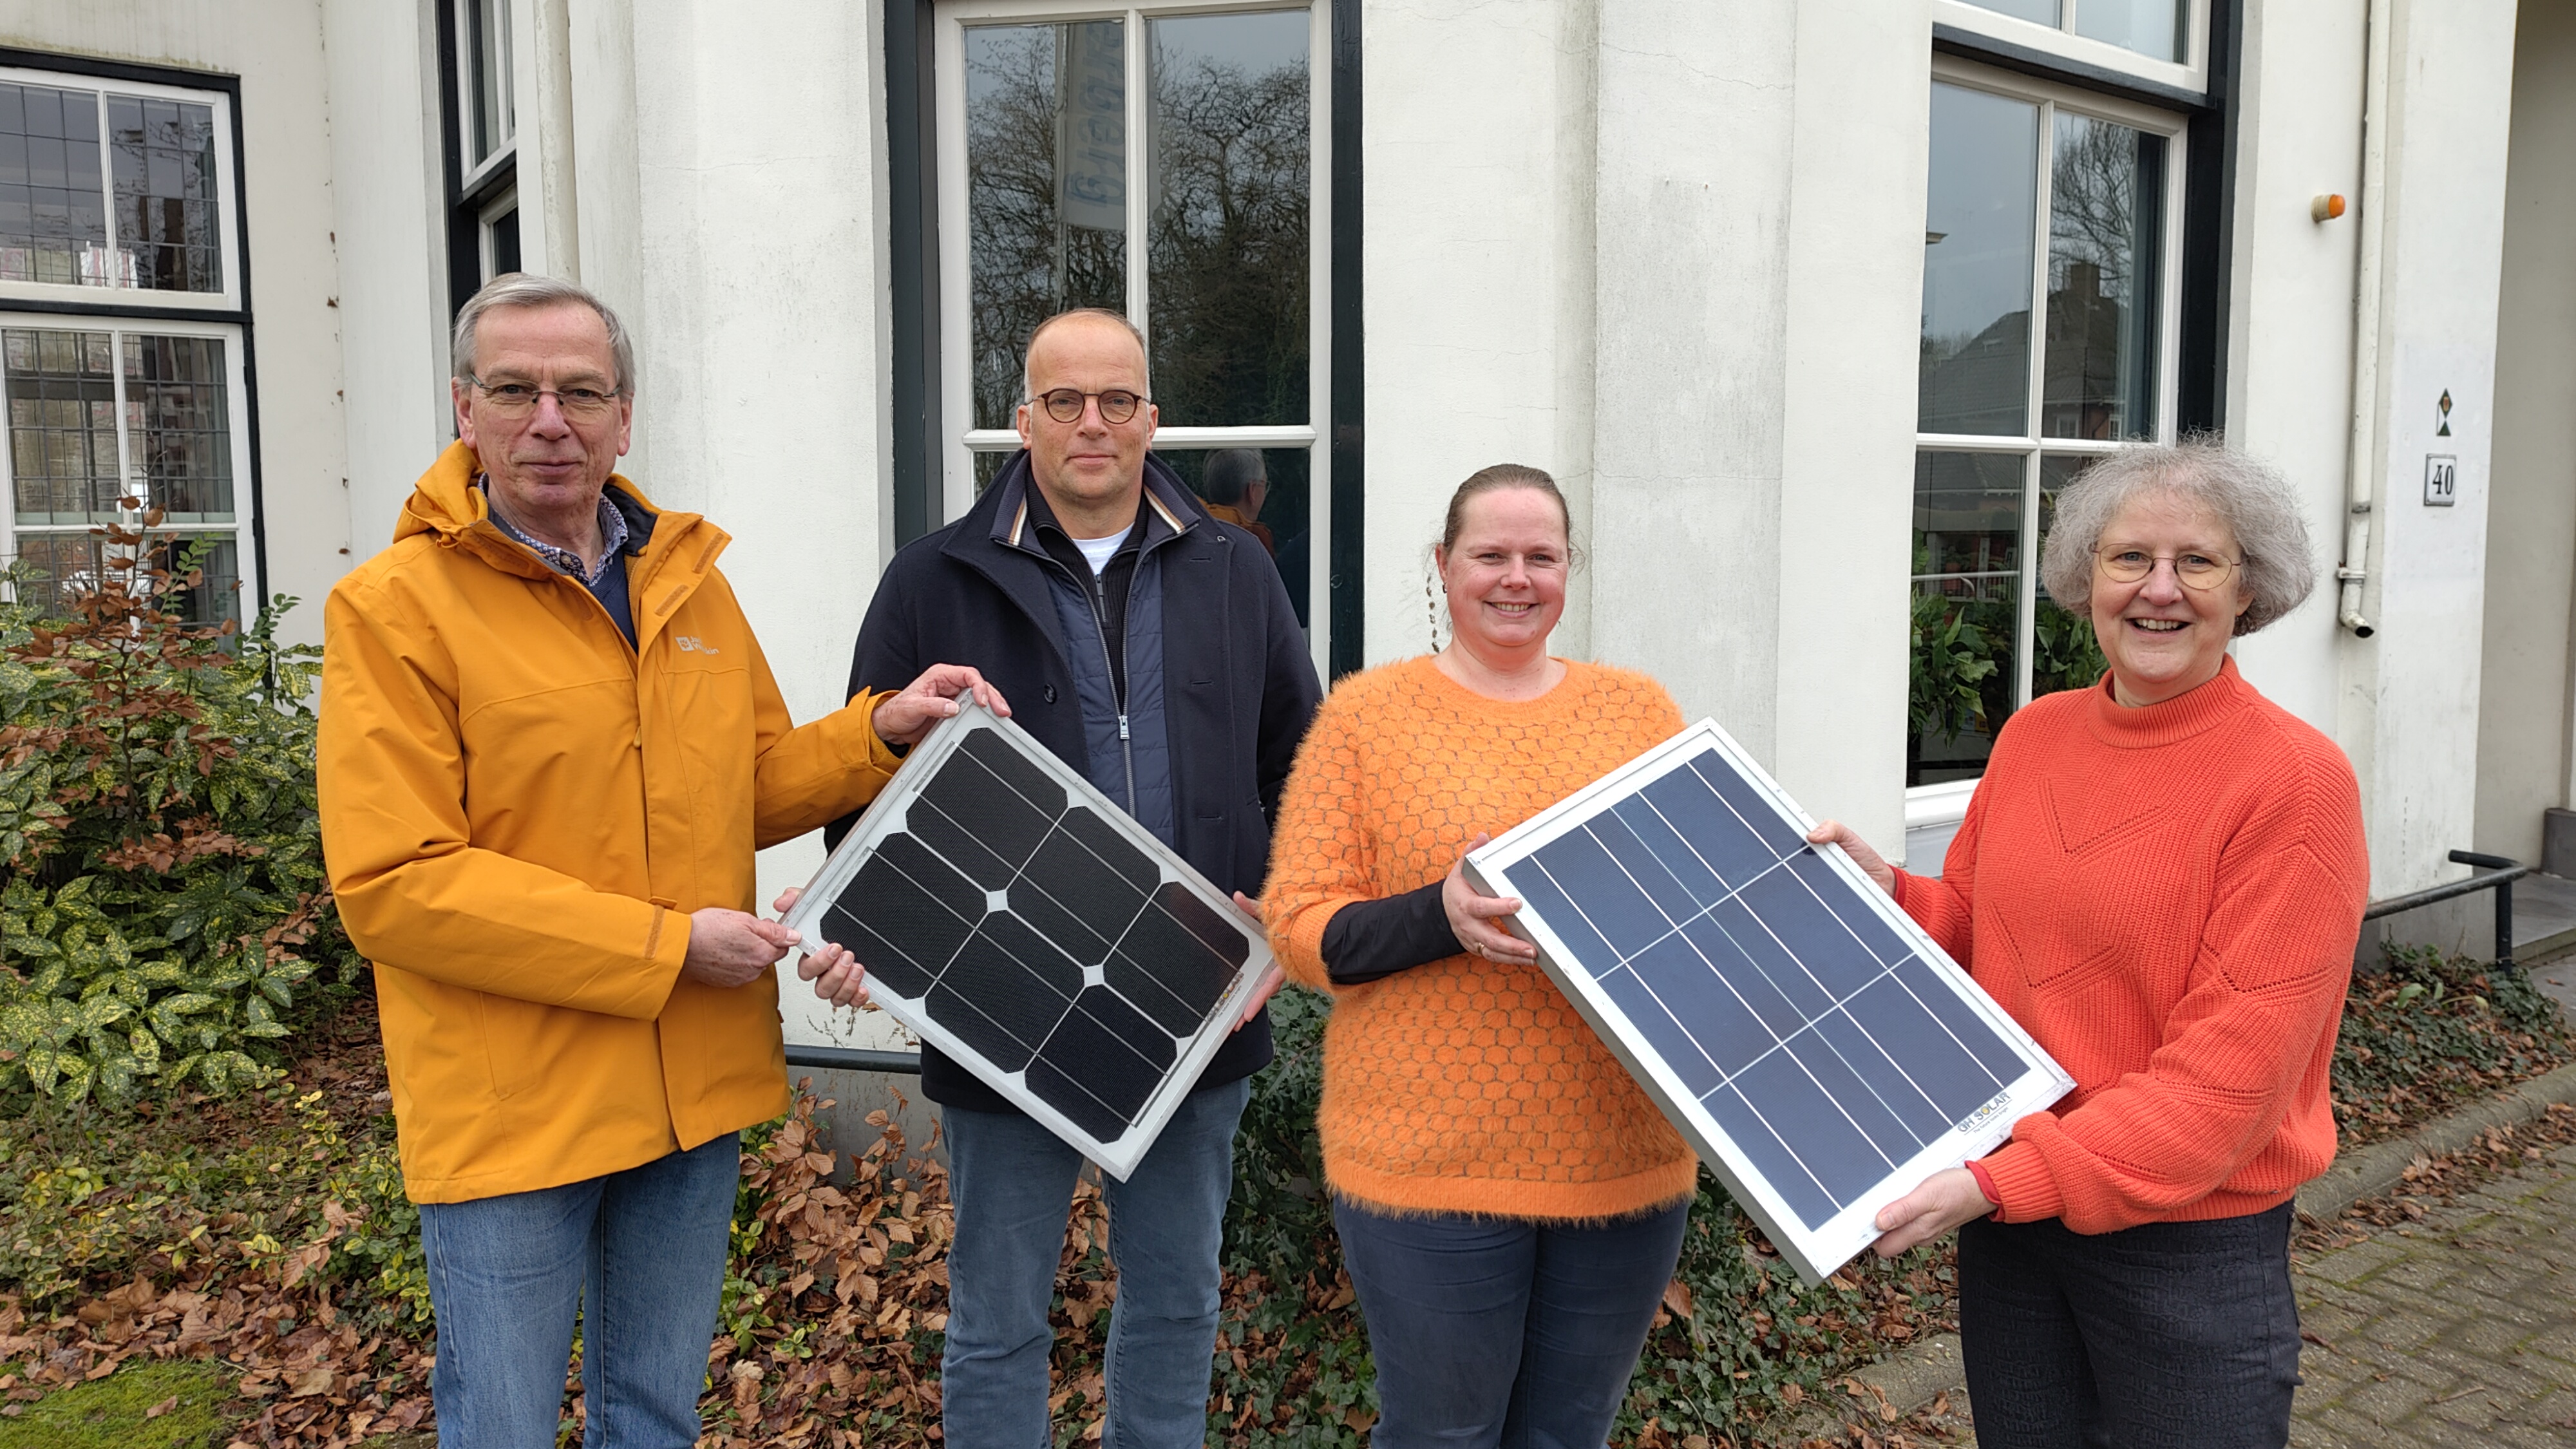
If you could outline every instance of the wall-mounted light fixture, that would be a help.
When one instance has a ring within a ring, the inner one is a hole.
[[[2347,198],[2338,192],[2314,196],[2310,210],[2313,222],[2321,223],[2344,216],[2348,208]]]

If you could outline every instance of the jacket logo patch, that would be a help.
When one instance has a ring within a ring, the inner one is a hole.
[[[709,644],[694,636],[675,636],[675,643],[682,652],[697,652],[713,655],[722,652],[717,647]]]

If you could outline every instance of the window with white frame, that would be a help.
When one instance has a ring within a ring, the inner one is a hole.
[[[1932,86],[1915,482],[1907,786],[1946,796],[1981,773],[1994,737],[2012,711],[2038,694],[2093,684],[2103,665],[2089,622],[2047,596],[2036,569],[2057,494],[2094,459],[2131,439],[2170,440],[2174,433],[2182,117],[1945,60]]]
[[[445,0],[440,15],[444,70],[447,75],[449,236],[453,304],[459,306],[486,281],[522,268],[515,83],[517,58],[513,38],[513,0]]]
[[[0,523],[22,595],[54,608],[110,562],[105,525],[133,526],[144,509],[161,510],[160,543],[170,563],[193,554],[204,573],[183,607],[198,623],[241,618],[240,588],[251,579],[249,459],[229,93],[79,75],[0,68],[0,398],[7,408]]]
[[[1933,0],[1934,21],[2014,44],[2057,61],[2125,73],[2145,81],[2195,92],[2207,89],[2209,0]]]
[[[963,0],[937,7],[944,514],[959,517],[1019,445],[1012,423],[1022,384],[1022,344],[1036,323],[1065,308],[1093,305],[1123,312],[1148,336],[1159,455],[1204,497],[1261,527],[1322,668],[1329,657],[1325,600],[1329,530],[1328,328],[1329,194],[1324,177],[1329,6],[1268,3],[1101,6],[1057,0]]]

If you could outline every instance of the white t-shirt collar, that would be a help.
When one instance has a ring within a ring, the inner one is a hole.
[[[1132,525],[1113,535],[1091,539],[1074,539],[1070,540],[1086,559],[1095,575],[1103,573],[1109,561],[1134,530]]]

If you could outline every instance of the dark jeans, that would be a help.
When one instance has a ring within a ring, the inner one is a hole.
[[[1337,1199],[1333,1211],[1369,1336],[1381,1405],[1371,1442],[1375,1449],[1410,1449],[1428,1445],[1523,1449],[1602,1449],[1679,1253],[1688,1203],[1602,1225],[1575,1226],[1452,1215],[1389,1216]]]
[[[2232,1219],[2147,1225],[2099,1235],[2075,1234],[2057,1220],[2008,1225],[1981,1220],[1962,1227],[1959,1240],[1960,1314],[1966,1374],[1978,1443],[1986,1449],[2279,1449],[2287,1439],[2301,1340],[2288,1257],[2291,1205]]]

